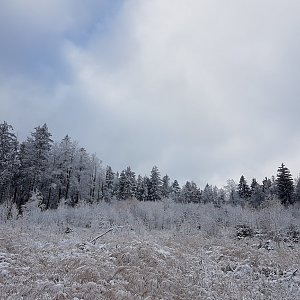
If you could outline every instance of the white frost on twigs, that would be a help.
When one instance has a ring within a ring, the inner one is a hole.
[[[113,227],[109,229],[103,233],[99,235],[90,241],[90,243],[95,244],[97,240],[98,239],[102,237],[106,234],[116,229],[128,227],[129,226],[115,226],[117,227]]]

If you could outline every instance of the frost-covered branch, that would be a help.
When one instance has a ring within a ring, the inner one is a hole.
[[[116,229],[128,227],[129,226],[115,226],[117,227],[113,227],[109,229],[103,233],[99,235],[90,241],[90,243],[95,244],[97,240],[105,235],[110,232]]]

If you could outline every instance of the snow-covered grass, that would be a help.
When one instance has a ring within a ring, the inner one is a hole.
[[[56,211],[41,212],[33,209],[20,219],[3,220],[0,224],[0,299],[163,299],[300,299],[300,245],[288,235],[288,228],[297,228],[299,220],[298,210],[287,209],[277,206],[261,211],[255,211],[230,207],[219,209],[212,206],[178,205],[169,202],[159,203],[137,203],[133,201],[109,204],[104,203],[97,206],[85,206],[74,209],[61,207]],[[253,229],[253,235],[238,239],[236,235],[236,227],[240,223]],[[122,228],[116,228],[98,239],[94,244],[89,241],[109,228],[126,225]]]

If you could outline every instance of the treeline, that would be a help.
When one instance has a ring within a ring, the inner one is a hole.
[[[136,175],[129,167],[120,172],[114,172],[110,166],[104,167],[95,154],[91,154],[81,147],[67,135],[60,141],[54,142],[46,124],[36,127],[26,140],[20,143],[15,134],[12,126],[5,122],[0,125],[0,204],[6,201],[16,205],[21,213],[22,208],[31,198],[32,194],[39,195],[41,209],[57,208],[60,203],[74,206],[82,202],[93,203],[102,201],[123,200],[134,198],[140,201],[158,201],[167,198],[177,202],[192,203],[212,203],[217,206],[226,204],[261,207],[276,199],[286,206],[300,201],[300,181],[293,179],[288,168],[283,164],[278,168],[276,177],[265,178],[261,184],[254,178],[249,186],[243,175],[237,185],[234,180],[228,180],[227,185],[221,188],[207,184],[202,191],[194,181],[187,181],[181,188],[177,180],[171,181],[168,175],[161,177],[159,170],[156,166],[153,167],[149,176]]]

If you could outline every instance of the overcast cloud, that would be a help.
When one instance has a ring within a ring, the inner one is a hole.
[[[281,162],[285,162],[296,178],[300,170],[300,123],[298,115],[300,111],[300,31],[300,2],[296,0],[254,0],[250,1],[182,0],[123,1],[37,0],[3,0],[0,5],[0,120],[12,123],[22,140],[36,126],[46,122],[55,139],[60,139],[68,133],[90,152],[96,152],[105,165],[109,164],[116,170],[121,170],[129,164],[137,173],[148,174],[153,165],[157,165],[161,171],[180,181],[193,180],[202,187],[207,182],[223,186],[230,177],[237,181],[243,173],[249,182],[253,176],[260,180],[265,176],[272,176]]]

